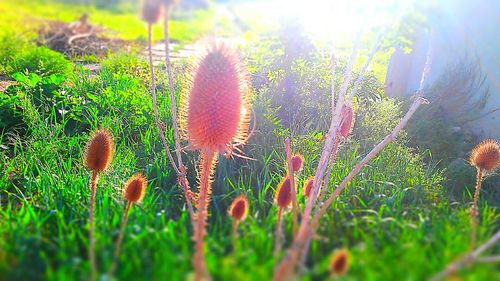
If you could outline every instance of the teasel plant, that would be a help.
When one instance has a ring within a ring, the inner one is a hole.
[[[299,214],[297,199],[297,191],[295,187],[295,174],[299,172],[302,168],[304,161],[302,155],[296,154],[292,156],[291,149],[290,139],[286,137],[285,142],[285,147],[287,163],[287,172],[288,170],[287,176],[290,183],[290,189],[292,204],[292,230],[294,237],[297,229],[298,221],[298,212]]]
[[[478,247],[463,255],[455,261],[447,265],[444,270],[436,274],[429,279],[431,281],[437,281],[445,279],[447,277],[451,276],[461,269],[465,267],[469,267],[473,265],[473,263],[500,263],[500,255],[494,256],[482,256],[486,251],[497,246],[500,241],[500,231],[497,231],[492,237]]]
[[[274,255],[277,256],[281,252],[282,246],[284,242],[284,235],[282,227],[283,223],[283,216],[285,211],[289,208],[293,201],[293,197],[292,193],[293,193],[292,187],[291,180],[290,176],[285,176],[280,182],[276,191],[275,198],[275,202],[278,208],[277,218],[276,222],[275,239]]]
[[[125,184],[123,190],[123,197],[126,203],[123,215],[121,221],[120,226],[119,235],[115,244],[115,247],[112,264],[109,270],[108,274],[111,278],[114,275],[118,262],[122,244],[124,237],[125,230],[127,223],[130,209],[133,204],[139,204],[142,200],[144,196],[147,185],[147,179],[143,175],[139,173],[132,176]]]
[[[95,253],[95,239],[94,235],[95,229],[95,219],[94,215],[95,211],[95,202],[98,178],[99,174],[107,170],[112,160],[115,149],[114,141],[111,133],[105,129],[99,129],[93,133],[88,141],[85,149],[84,158],[85,166],[91,171],[90,180],[89,221],[89,245],[88,250],[91,273],[90,276],[90,280],[96,280],[97,276],[97,267]]]
[[[347,249],[341,249],[334,251],[330,259],[329,264],[329,268],[331,276],[334,278],[342,276],[346,274],[349,268],[350,264],[350,260],[349,253]]]
[[[233,250],[235,253],[237,247],[236,243],[238,238],[238,226],[246,217],[248,213],[249,209],[249,205],[247,197],[242,195],[235,198],[228,209],[228,213],[232,220],[232,232]]]
[[[180,139],[179,128],[177,118],[177,109],[173,81],[172,64],[170,59],[169,46],[169,31],[168,33],[170,13],[179,1],[173,0],[144,0],[142,10],[142,19],[147,23],[148,35],[148,50],[151,79],[151,96],[155,120],[161,142],[165,150],[168,159],[177,176],[178,184],[182,187],[188,212],[191,220],[194,220],[194,209],[192,205],[193,194],[191,191],[187,177],[187,171],[182,159],[182,149],[180,143]],[[166,130],[166,125],[160,120],[157,101],[155,77],[155,73],[152,55],[152,28],[153,24],[157,23],[161,16],[162,11],[164,11],[165,61],[167,68],[167,73],[170,96],[170,108],[172,119],[172,125],[174,133],[175,154],[178,162],[175,161],[165,136]]]
[[[365,73],[370,63],[380,46],[383,38],[388,29],[384,27],[378,35],[365,63],[361,69],[358,77],[354,82],[351,92],[347,93],[351,79],[353,66],[360,44],[362,27],[356,36],[352,54],[349,59],[340,89],[337,94],[334,86],[335,66],[335,58],[332,50],[332,73],[331,94],[332,100],[331,104],[332,118],[324,145],[314,176],[312,187],[304,209],[298,231],[282,259],[275,267],[273,281],[291,280],[295,275],[301,261],[305,261],[310,242],[316,232],[321,218],[354,176],[389,143],[393,141],[415,112],[422,104],[426,104],[427,100],[423,98],[423,87],[426,75],[429,71],[431,59],[431,47],[429,49],[419,88],[416,93],[414,101],[397,126],[363,158],[337,186],[333,192],[328,191],[326,183],[330,179],[325,177],[327,169],[331,169],[331,159],[335,159],[338,149],[333,149],[342,136],[342,126],[343,122],[342,109],[346,105],[352,104],[353,98],[356,94]],[[320,195],[320,189],[325,195],[326,199]]]
[[[212,176],[214,172],[218,155],[222,154],[228,157],[236,156],[245,157],[239,153],[239,147],[247,143],[251,110],[250,105],[250,91],[247,72],[237,53],[226,43],[219,41],[212,41],[191,67],[187,81],[188,86],[184,89],[181,99],[181,108],[179,116],[179,123],[182,134],[188,142],[188,147],[200,153],[198,180],[199,185],[195,200],[196,212],[194,219],[194,232],[195,252],[193,260],[195,271],[195,280],[210,279],[206,268],[204,250],[204,237],[206,233],[206,221],[208,214],[208,206],[210,199]]]
[[[470,210],[470,223],[471,227],[470,242],[470,248],[474,249],[477,237],[477,226],[478,222],[477,218],[478,214],[478,203],[480,194],[481,186],[484,176],[494,172],[500,167],[500,144],[497,140],[489,139],[480,143],[472,150],[469,161],[475,167],[477,172],[475,189],[472,206]]]
[[[172,165],[176,171],[179,185],[183,188],[187,208],[191,217],[194,217],[194,210],[192,204],[192,194],[187,177],[187,171],[186,167],[183,163],[181,142],[178,121],[177,123],[178,115],[177,104],[175,95],[174,80],[172,68],[172,62],[170,56],[170,47],[169,24],[170,16],[175,6],[179,4],[182,0],[160,0],[163,6],[164,16],[164,31],[165,63],[167,70],[168,86],[170,101],[170,111],[172,118],[172,124],[174,136],[175,153],[177,159],[177,163],[173,162],[173,158],[171,161]],[[159,126],[160,133],[165,134],[163,126]],[[168,146],[165,145],[165,149],[169,150]]]

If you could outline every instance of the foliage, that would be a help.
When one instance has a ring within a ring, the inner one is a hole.
[[[440,163],[440,167],[445,167],[448,175],[446,184],[453,198],[460,198],[464,196],[464,188],[471,190],[474,186],[475,171],[469,167],[466,159],[468,159],[470,150],[480,141],[477,136],[479,130],[472,125],[472,121],[476,120],[489,114],[482,111],[490,95],[489,89],[485,84],[486,75],[482,71],[478,61],[465,57],[455,64],[450,64],[444,74],[425,90],[426,96],[431,103],[415,114],[415,118],[410,121],[407,127],[408,137],[412,146],[432,151],[432,158]],[[487,198],[498,198],[498,192],[493,188],[499,177],[493,177],[484,185],[488,189],[489,182],[494,184],[489,185],[493,191]]]
[[[43,46],[37,47],[17,36],[8,34],[10,35],[5,35],[0,38],[0,59],[2,62],[0,66],[0,71],[6,74],[12,74],[16,72],[22,72],[27,71],[39,74],[43,73],[48,75],[53,74],[59,74],[68,75],[71,71],[73,66],[70,61],[65,58],[62,54],[51,50]]]
[[[150,102],[147,65],[137,53],[114,53],[101,62],[101,69],[94,73],[43,50],[39,54],[55,63],[69,63],[70,67],[62,73],[54,71],[60,68],[33,63],[29,72],[11,63],[18,54],[32,51],[19,43],[20,48],[1,49],[2,67],[8,66],[16,83],[0,94],[0,168],[0,277],[9,280],[78,280],[90,273],[87,259],[88,173],[82,164],[82,153],[90,132],[100,127],[109,128],[116,139],[116,155],[109,170],[99,181],[96,205],[96,235],[99,271],[103,274],[110,265],[124,204],[120,190],[126,179],[136,172],[143,172],[149,180],[144,202],[131,212],[123,246],[117,278],[123,280],[189,279],[191,275],[192,231],[184,206],[182,193],[158,139]],[[273,204],[274,191],[285,172],[283,140],[292,135],[292,149],[305,157],[303,170],[297,177],[299,190],[306,179],[314,173],[330,117],[330,87],[329,58],[315,54],[316,50],[286,58],[285,43],[271,36],[250,44],[243,52],[250,70],[254,92],[253,103],[255,130],[242,152],[252,160],[240,158],[228,159],[220,157],[214,180],[207,238],[207,264],[215,280],[268,280],[279,257],[273,257],[273,234],[277,211]],[[421,280],[440,270],[450,261],[467,250],[469,239],[468,207],[469,196],[452,197],[456,202],[448,202],[450,190],[442,186],[448,179],[442,169],[427,161],[430,152],[406,146],[407,137],[387,147],[355,177],[322,219],[318,237],[313,241],[303,280],[328,280],[327,262],[332,249],[348,247],[353,258],[351,270],[344,280]],[[381,85],[371,71],[363,81],[355,104],[356,120],[354,132],[340,147],[339,157],[331,169],[331,180],[327,193],[331,192],[371,147],[387,134],[401,116],[401,103],[381,96]],[[248,219],[241,223],[235,251],[230,238],[231,223],[226,211],[233,198],[241,194],[247,195],[250,207]],[[484,240],[500,227],[500,216],[497,208],[484,201],[480,203],[481,216],[479,240]],[[495,280],[500,278],[496,265],[481,264],[459,273],[467,280]],[[171,123],[164,67],[159,66],[157,86],[161,119],[167,124]],[[176,92],[177,96],[184,83],[182,74],[187,68],[184,61],[175,61]],[[283,82],[287,76],[295,87],[293,108],[285,97]],[[196,168],[192,165],[198,155],[187,153],[190,182],[195,182]],[[338,89],[346,61],[340,57],[334,80]],[[291,226],[290,213],[285,213],[285,227],[289,244]],[[167,140],[172,143],[172,129],[167,126]],[[299,205],[304,208],[305,200],[299,191]],[[288,124],[282,120],[290,116]],[[9,35],[8,40],[19,40]]]

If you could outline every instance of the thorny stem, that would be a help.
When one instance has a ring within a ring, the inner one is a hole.
[[[463,267],[472,263],[475,261],[481,261],[480,255],[487,250],[493,246],[497,244],[498,241],[500,241],[500,231],[496,232],[490,239],[475,250],[462,257],[461,259],[448,265],[442,272],[440,272],[431,278],[430,281],[437,281],[442,279],[455,272]]]
[[[359,47],[361,36],[361,32],[358,32],[352,55],[351,55],[346,72],[344,74],[344,80],[339,94],[339,98],[336,104],[335,109],[332,113],[332,119],[326,140],[324,146],[316,171],[313,182],[313,187],[302,217],[303,218],[297,235],[294,240],[294,242],[287,252],[285,256],[275,269],[274,275],[273,279],[277,281],[290,279],[293,274],[298,261],[297,259],[302,247],[304,241],[297,241],[298,238],[305,235],[308,231],[309,221],[315,201],[316,201],[321,183],[325,174],[329,158],[336,140],[338,127],[340,122],[339,118],[340,110],[343,104],[348,84],[349,83],[355,58]],[[332,99],[334,98],[334,94],[332,90]]]
[[[236,246],[238,235],[238,230],[237,232],[238,224],[238,220],[234,219],[233,218],[232,225],[232,234],[233,252],[237,253],[237,244]]]
[[[194,229],[195,251],[193,262],[195,270],[195,281],[207,280],[209,277],[206,267],[204,252],[204,237],[206,233],[206,223],[210,184],[210,178],[216,153],[212,152],[203,152],[201,158],[201,169],[200,186],[198,194],[197,208],[196,221],[196,225]]]
[[[155,118],[156,123],[159,130],[159,135],[164,146],[166,151],[167,156],[170,162],[177,174],[180,174],[180,171],[175,163],[170,151],[166,138],[165,138],[163,125],[159,118],[156,93],[155,84],[155,78],[153,61],[152,56],[152,24],[148,22],[148,44],[149,60],[151,76],[151,96],[153,104],[153,111]]]
[[[171,111],[174,135],[175,151],[177,158],[177,164],[179,168],[178,179],[179,184],[183,187],[187,208],[190,214],[190,218],[194,218],[194,212],[191,200],[190,192],[189,183],[186,176],[187,173],[186,168],[183,164],[182,156],[181,151],[179,128],[177,118],[177,111],[175,93],[174,89],[173,80],[172,65],[170,57],[169,36],[169,23],[170,7],[166,7],[164,17],[164,33],[165,55],[165,60],[167,68],[168,82],[169,87]]]
[[[96,280],[97,276],[97,268],[95,254],[95,242],[94,233],[95,229],[94,214],[94,209],[96,193],[97,182],[98,174],[98,170],[92,170],[91,173],[90,185],[90,189],[91,193],[90,192],[89,215],[89,260],[91,268],[91,272],[90,279],[92,281]]]
[[[477,207],[480,194],[481,185],[483,176],[483,173],[481,169],[477,169],[477,177],[473,202],[472,206],[470,210],[470,222],[471,226],[470,243],[470,249],[474,249],[476,241],[477,224],[478,224],[477,220],[478,212]]]
[[[315,214],[311,223],[311,229],[314,231],[318,224],[319,220],[324,214],[333,201],[342,191],[347,185],[354,176],[358,174],[361,169],[372,159],[388,144],[393,141],[419,107],[420,105],[428,103],[426,102],[428,101],[418,95],[416,99],[413,103],[408,111],[397,126],[395,127],[393,131],[389,134],[377,145],[358,163],[337,187],[334,191],[332,195],[327,199],[321,207]]]
[[[285,142],[285,146],[287,162],[288,170],[288,176],[290,180],[291,189],[292,195],[292,210],[293,222],[292,227],[293,237],[297,233],[298,217],[297,191],[296,188],[295,183],[294,174],[290,144],[290,139],[286,137]]]
[[[281,250],[283,241],[282,240],[283,232],[282,228],[282,224],[283,208],[279,207],[276,224],[275,237],[275,242],[274,255],[275,257],[278,256],[278,255]]]
[[[332,167],[335,161],[337,155],[340,142],[340,141],[341,140],[337,139],[334,145],[333,150],[331,154],[328,166],[329,167],[327,171],[323,182],[321,187],[320,192],[319,202],[323,202],[326,192],[328,189]],[[302,272],[304,270],[305,264],[308,254],[310,247],[310,245],[312,240],[312,236],[313,235],[309,236],[302,251],[300,255],[300,259],[299,268]]]
[[[129,211],[132,204],[132,202],[131,201],[127,201],[124,212],[121,222],[120,226],[119,235],[115,245],[115,249],[113,257],[113,259],[111,267],[109,271],[109,276],[111,277],[115,273],[118,262],[119,256],[121,250],[121,246],[123,241],[125,229],[127,223]]]

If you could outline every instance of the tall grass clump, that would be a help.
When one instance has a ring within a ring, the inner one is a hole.
[[[91,269],[91,280],[95,280],[97,276],[97,268],[95,256],[95,248],[94,231],[95,227],[94,216],[94,209],[97,185],[98,175],[106,170],[110,165],[114,152],[114,141],[110,132],[104,129],[100,129],[93,133],[88,142],[85,150],[85,154],[84,158],[86,167],[91,171],[90,182],[89,220],[89,258]]]

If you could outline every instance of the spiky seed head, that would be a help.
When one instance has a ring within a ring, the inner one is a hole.
[[[228,212],[233,219],[237,221],[241,221],[245,219],[247,215],[248,211],[248,202],[247,198],[243,195],[234,199],[228,210]]]
[[[146,187],[147,187],[147,179],[141,174],[136,174],[129,179],[125,185],[123,193],[124,199],[131,202],[136,204],[140,202],[144,196]]]
[[[162,6],[159,0],[143,0],[141,19],[150,24],[152,24],[156,23],[160,19],[162,11]]]
[[[334,252],[331,258],[330,263],[330,269],[331,273],[338,276],[339,275],[345,275],[347,272],[349,268],[349,254],[347,250],[346,249],[342,249]]]
[[[493,172],[500,166],[500,145],[498,141],[489,139],[482,142],[473,149],[470,158],[470,163],[478,169],[488,173]]]
[[[341,111],[340,116],[341,123],[340,124],[339,135],[344,138],[348,136],[350,133],[352,128],[353,122],[353,111],[352,106],[348,104],[344,104],[342,107]]]
[[[292,189],[291,182],[289,177],[284,177],[280,183],[276,192],[275,200],[277,205],[281,208],[288,208],[292,200]]]
[[[165,5],[163,6],[167,8],[168,8],[177,4],[181,1],[179,0],[160,0],[161,4]]]
[[[86,146],[85,153],[85,163],[87,168],[93,171],[101,172],[107,169],[112,159],[114,152],[115,147],[113,138],[111,133],[105,129],[99,129],[92,134]]]
[[[299,154],[297,154],[292,157],[292,164],[293,172],[295,173],[299,172],[302,168],[304,160],[303,161],[303,156]]]
[[[314,177],[309,177],[311,178],[308,178],[304,185],[303,190],[303,195],[308,198],[309,198],[313,185],[314,179]]]
[[[249,89],[247,75],[242,63],[236,53],[223,43],[212,43],[205,53],[195,65],[194,70],[190,72],[189,86],[183,94],[181,101],[180,125],[192,148],[206,152],[230,152],[233,145],[242,144],[246,141],[250,113],[249,100]]]

